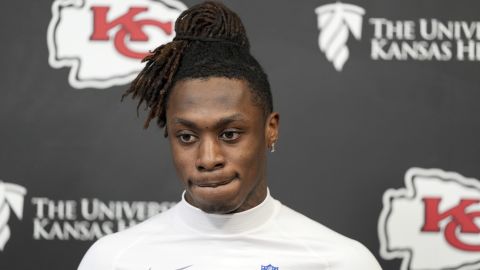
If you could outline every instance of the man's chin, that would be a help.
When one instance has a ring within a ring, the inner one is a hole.
[[[240,185],[239,181],[233,181],[229,183],[230,184],[214,187],[208,187],[190,186],[187,192],[187,201],[191,204],[205,212],[210,213],[221,214],[225,214],[235,212],[235,210],[239,208],[242,201],[239,197]]]

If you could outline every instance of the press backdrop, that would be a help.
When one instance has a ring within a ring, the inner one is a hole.
[[[285,204],[349,237],[364,243],[377,258],[385,270],[480,269],[479,201],[480,153],[480,75],[480,3],[476,1],[414,0],[380,0],[340,2],[318,0],[224,1],[243,18],[252,46],[252,51],[267,72],[273,89],[275,108],[281,114],[281,130],[275,153],[269,154],[269,183],[271,194]],[[120,102],[120,97],[141,67],[139,60],[146,52],[172,37],[172,24],[180,11],[200,1],[108,0],[59,0],[55,1],[0,1],[1,16],[0,151],[0,270],[75,269],[88,248],[97,237],[120,230],[166,209],[180,199],[181,189],[174,171],[167,142],[159,128],[142,129],[144,112],[137,118],[134,101]]]

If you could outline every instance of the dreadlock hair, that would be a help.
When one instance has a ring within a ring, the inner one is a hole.
[[[267,76],[260,65],[250,53],[250,48],[245,29],[238,15],[219,2],[207,1],[185,10],[177,19],[175,23],[176,37],[170,42],[158,47],[141,61],[147,64],[134,80],[129,88],[122,97],[122,99],[129,95],[134,99],[138,98],[137,113],[143,102],[149,110],[148,116],[143,126],[147,129],[152,119],[157,118],[157,123],[161,128],[166,126],[166,111],[169,93],[177,81],[188,79],[193,79],[215,77],[222,77],[245,80],[252,92],[256,104],[263,107],[266,116],[273,111],[272,97]],[[165,136],[169,135],[165,128]]]

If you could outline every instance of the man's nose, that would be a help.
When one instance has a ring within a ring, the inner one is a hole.
[[[213,138],[207,138],[200,141],[197,157],[196,164],[195,164],[198,171],[212,171],[223,168],[225,164],[225,160],[220,146],[219,141]]]

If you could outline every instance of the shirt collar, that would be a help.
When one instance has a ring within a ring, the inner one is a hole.
[[[181,201],[176,205],[175,218],[179,219],[185,225],[194,230],[209,234],[219,234],[223,235],[244,233],[258,228],[269,221],[274,215],[277,208],[278,202],[271,197],[269,192],[267,189],[267,196],[260,204],[248,210],[232,214],[215,214],[207,213],[196,207],[188,203],[185,199],[185,192],[183,192]]]

